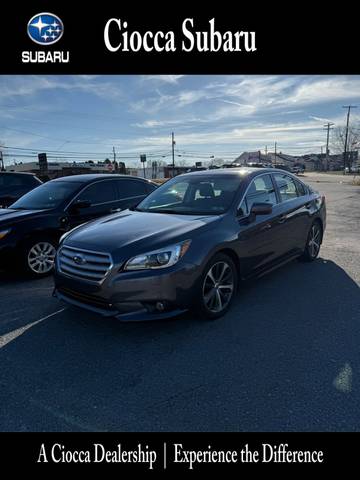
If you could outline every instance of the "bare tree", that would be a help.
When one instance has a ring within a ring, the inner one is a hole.
[[[222,166],[224,163],[224,159],[222,158],[215,158],[210,161],[210,165],[215,166]]]
[[[331,145],[330,150],[337,154],[342,154],[345,150],[346,126],[337,126],[333,131]],[[358,122],[349,127],[347,143],[347,151],[349,152],[354,151],[360,148],[360,123]]]
[[[182,167],[187,165],[187,163],[186,159],[175,159],[176,166],[180,166]]]

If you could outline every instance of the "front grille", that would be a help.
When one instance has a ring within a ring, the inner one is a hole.
[[[113,305],[98,297],[91,295],[83,293],[84,292],[75,291],[66,287],[58,287],[58,292],[74,300],[93,306],[104,309],[112,309]]]
[[[101,282],[112,267],[112,262],[110,254],[99,252],[89,251],[72,247],[62,246],[58,253],[58,267],[60,272],[66,275],[76,278],[97,283]]]

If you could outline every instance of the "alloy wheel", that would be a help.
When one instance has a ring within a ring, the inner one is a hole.
[[[312,225],[309,237],[308,243],[308,247],[309,253],[312,258],[316,257],[320,249],[321,235],[321,230],[318,224],[316,223]]]
[[[232,269],[229,264],[224,261],[220,261],[211,266],[205,277],[203,287],[203,298],[206,308],[213,313],[218,313],[224,310],[231,300],[234,290],[234,275]]]
[[[28,265],[32,272],[39,274],[44,274],[50,272],[53,268],[56,251],[55,247],[51,243],[47,242],[39,242],[33,246],[30,250],[28,254]]]

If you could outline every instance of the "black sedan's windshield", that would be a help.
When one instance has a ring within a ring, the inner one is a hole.
[[[229,208],[240,185],[241,179],[234,176],[209,176],[210,177],[203,176],[179,177],[169,181],[160,187],[143,200],[135,210],[149,212],[183,214],[194,215],[198,214],[213,215],[224,213]]]
[[[27,209],[31,210],[52,209],[56,208],[62,204],[67,198],[71,198],[72,194],[79,188],[79,183],[75,182],[55,181],[41,185],[23,196],[10,207],[13,209]]]

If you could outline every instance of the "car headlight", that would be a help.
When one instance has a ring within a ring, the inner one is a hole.
[[[172,266],[179,261],[179,260],[186,252],[190,246],[191,240],[187,240],[180,243],[136,256],[127,261],[124,267],[125,271],[133,270],[154,269],[158,269]]]
[[[4,238],[9,232],[10,234],[11,229],[4,229],[6,230],[1,230],[0,233],[0,240]]]

